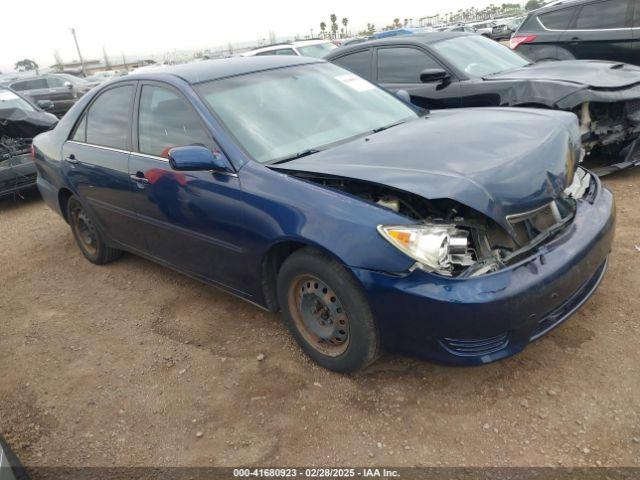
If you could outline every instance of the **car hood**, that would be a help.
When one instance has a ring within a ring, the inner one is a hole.
[[[0,110],[0,136],[6,136],[12,138],[16,138],[31,139],[40,133],[47,131],[55,127],[59,119],[52,114],[40,110],[28,111],[15,108],[10,109],[4,109]]]
[[[427,116],[363,138],[359,138],[315,154],[271,167],[278,170],[314,173],[361,180],[383,185],[415,194],[428,199],[452,199],[485,214],[511,232],[511,227],[506,219],[507,215],[529,211],[546,204],[561,195],[567,185],[567,149],[579,156],[580,140],[576,116],[568,113],[528,109],[483,108],[434,111]]]
[[[566,82],[597,89],[613,89],[626,88],[640,83],[640,67],[627,64],[602,61],[578,60],[541,62],[511,71],[485,77],[486,81],[507,80],[542,80]]]

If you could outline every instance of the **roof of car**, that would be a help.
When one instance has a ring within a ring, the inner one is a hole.
[[[314,63],[322,63],[322,60],[296,56],[254,56],[250,57],[238,57],[208,60],[173,66],[152,68],[138,74],[132,74],[121,79],[126,80],[140,78],[154,78],[158,79],[170,75],[179,77],[191,84],[195,84],[218,79],[278,68]]]
[[[334,50],[324,57],[326,59],[336,58],[348,52],[372,46],[394,45],[401,44],[427,45],[453,38],[463,36],[470,36],[476,34],[465,32],[443,31],[441,32],[431,32],[408,35],[403,35],[368,41],[352,45],[350,45]]]
[[[566,7],[578,4],[585,3],[592,0],[559,0],[554,2],[553,2],[531,12],[535,14],[544,13],[550,11],[559,10]]]

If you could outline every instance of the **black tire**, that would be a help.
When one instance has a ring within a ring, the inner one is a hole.
[[[89,261],[95,264],[103,265],[118,259],[123,253],[121,250],[110,247],[106,242],[96,226],[92,218],[78,199],[74,196],[69,198],[67,205],[67,218],[76,243],[83,254]]]
[[[285,260],[278,274],[277,286],[279,303],[284,322],[307,355],[320,365],[330,370],[343,373],[354,372],[363,369],[375,361],[380,356],[380,343],[379,334],[368,303],[361,287],[340,263],[318,251],[310,248],[305,248],[295,252]]]

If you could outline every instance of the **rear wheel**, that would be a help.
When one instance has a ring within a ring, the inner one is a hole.
[[[340,372],[353,372],[366,367],[378,358],[380,347],[379,336],[367,301],[360,286],[338,262],[313,249],[305,248],[294,253],[283,263],[278,276],[278,297],[284,321],[304,351],[315,361],[325,368]]]
[[[104,239],[96,227],[94,222],[90,215],[76,197],[72,196],[67,203],[67,217],[76,242],[84,256],[92,263],[102,265],[110,262],[118,258],[122,255],[122,251],[108,246]]]

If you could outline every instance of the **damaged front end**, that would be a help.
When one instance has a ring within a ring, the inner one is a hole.
[[[584,102],[573,110],[580,120],[580,126],[582,137],[582,144],[585,151],[585,160],[596,174],[602,176],[640,164],[640,112],[640,99],[612,102]]]
[[[0,88],[0,196],[17,192],[25,188],[33,186],[36,181],[36,167],[30,156],[32,140],[36,135],[49,130],[57,124],[56,117],[39,109],[11,90]]]
[[[534,256],[545,245],[566,228],[574,218],[578,201],[592,202],[596,192],[596,182],[586,170],[578,168],[569,186],[562,195],[543,206],[532,211],[507,216],[510,232],[490,218],[469,207],[450,199],[429,200],[418,195],[365,181],[304,172],[288,171],[290,175],[351,195],[404,216],[413,223],[398,225],[379,225],[378,232],[391,244],[416,261],[413,267],[448,277],[467,278],[476,277],[498,271]]]

